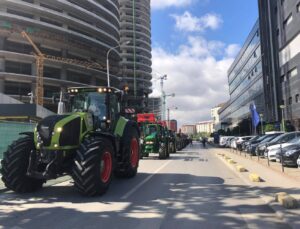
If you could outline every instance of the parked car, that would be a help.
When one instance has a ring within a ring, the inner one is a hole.
[[[246,151],[246,150],[248,146],[249,145],[254,141],[256,141],[259,137],[260,139],[261,135],[256,135],[258,136],[253,136],[250,140],[246,141],[243,142],[241,146],[242,150],[245,151]]]
[[[297,160],[297,163],[299,169],[300,167],[300,155]]]
[[[243,143],[253,138],[255,136],[244,136],[242,137],[237,137],[235,140],[236,148],[239,150],[243,149],[242,148],[242,143]]]
[[[265,153],[267,147],[274,145],[285,143],[290,141],[297,137],[299,134],[300,136],[300,132],[292,132],[290,133],[286,133],[278,136],[272,140],[271,141],[259,144],[257,148],[257,154],[261,155],[266,156]]]
[[[251,145],[247,148],[247,152],[252,155],[256,155],[256,149],[258,145],[262,143],[266,143],[272,140],[278,136],[284,134],[282,133],[276,133],[274,134],[267,134],[258,139],[250,144]]]
[[[226,141],[226,146],[224,147],[230,148],[231,146],[231,142],[236,138],[234,137],[230,136],[232,137],[228,137]]]
[[[268,147],[267,148],[265,152],[265,157],[267,157],[272,161],[276,161],[276,154],[281,152],[281,149],[279,148],[286,149],[284,148],[295,144],[300,144],[300,137],[298,134],[297,137],[287,142],[280,144],[273,145]]]
[[[233,136],[221,136],[220,139],[219,146],[222,147],[226,147],[228,137],[229,138]]]
[[[283,165],[286,166],[297,166],[297,161],[300,155],[300,145],[294,144],[296,145],[293,145],[286,147],[282,150],[282,155],[279,151],[276,156],[276,162],[277,160],[281,162],[281,158],[283,161]]]

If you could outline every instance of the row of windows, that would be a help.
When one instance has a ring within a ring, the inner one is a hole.
[[[246,77],[246,76],[252,69],[252,73],[255,65],[258,60],[257,52],[258,53],[262,52],[261,51],[261,47],[259,46],[254,52],[250,58],[246,63],[238,74],[233,81],[229,83],[230,93],[232,93]]]
[[[253,85],[240,96],[226,108],[226,110],[221,113],[222,115],[222,120],[228,118],[232,118],[232,113],[239,111],[238,114],[242,116],[244,112],[249,112],[249,106],[246,106],[246,103],[247,104],[259,95],[262,94],[263,94],[263,80],[261,77],[260,79],[256,81]]]
[[[288,101],[288,105],[292,105],[293,103],[297,103],[296,104],[300,103],[300,99],[299,94],[296,94],[294,97],[294,102],[293,101],[293,97],[291,97],[293,96],[289,97]],[[285,103],[285,102],[283,99],[282,102],[283,106]]]
[[[283,83],[286,82],[288,78],[289,79],[290,79],[296,76],[297,74],[298,76],[298,72],[297,68],[294,68],[288,72],[287,75],[282,75],[280,80],[282,84]]]
[[[288,25],[290,25],[294,18],[293,17],[293,13],[291,12],[285,19],[283,22],[283,28],[286,29]],[[300,4],[299,2],[296,6],[296,12],[299,13],[300,13]],[[279,36],[280,32],[279,28],[277,28],[277,32],[276,30],[277,36]],[[275,9],[275,14],[277,14],[278,10],[277,6]]]
[[[7,13],[32,19],[35,17],[33,16],[35,15],[20,11],[13,9],[9,9],[8,7],[7,12]],[[63,23],[57,21],[50,18],[43,17],[41,16],[39,20],[42,22],[59,27],[63,27]],[[72,26],[68,26],[68,29],[79,33],[85,35],[89,37],[93,37],[92,35],[88,33],[81,30],[76,29],[71,27]],[[92,24],[92,23],[73,14],[69,13],[68,14],[69,16],[77,19],[83,22],[90,24]],[[103,30],[104,29],[100,26],[98,25],[94,25],[98,28]],[[115,34],[116,36],[116,33]]]
[[[229,75],[229,83],[231,83],[231,82],[236,76],[245,63],[249,59],[250,55],[257,55],[261,56],[260,51],[255,53],[256,54],[252,53],[254,48],[255,48],[260,41],[259,35],[259,31],[257,30],[254,37],[253,37],[251,41],[244,52],[241,58],[240,58],[238,62],[232,71]]]

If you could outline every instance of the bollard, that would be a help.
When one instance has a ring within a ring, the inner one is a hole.
[[[280,148],[281,158],[282,172],[284,173],[284,168],[283,159],[282,148],[282,144],[280,144]]]

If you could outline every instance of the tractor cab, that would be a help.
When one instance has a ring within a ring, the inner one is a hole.
[[[84,112],[88,113],[90,117],[89,119],[90,125],[92,125],[94,130],[101,130],[110,129],[114,127],[119,117],[121,110],[121,105],[122,92],[119,90],[114,88],[100,87],[94,87],[90,88],[72,88],[68,89],[69,100],[67,106],[67,112],[70,113]]]

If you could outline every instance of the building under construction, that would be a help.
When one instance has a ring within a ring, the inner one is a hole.
[[[151,62],[150,1],[137,1],[107,0],[99,1],[71,0],[2,0],[0,6],[0,92],[23,102],[29,102],[30,98],[29,93],[36,93],[36,84],[38,71],[36,58],[37,54],[31,44],[21,34],[22,30],[26,32],[43,55],[62,58],[62,61],[54,61],[50,59],[45,59],[43,67],[43,105],[51,110],[55,109],[51,102],[52,95],[70,86],[99,85],[106,84],[106,56],[108,49],[122,45],[122,55],[120,55],[120,49],[116,48],[109,56],[110,64],[111,84],[118,87],[124,83],[128,83],[132,95],[140,96],[148,93],[151,86]],[[87,63],[96,63],[98,67],[94,68],[78,64],[78,60]],[[132,41],[127,47],[121,44],[125,39]],[[128,11],[129,7],[135,7],[137,10]],[[122,23],[120,28],[120,14]],[[77,61],[64,61],[68,59]]]
[[[152,92],[151,87],[152,71],[151,64],[152,66],[151,45],[151,19],[150,0],[119,0],[120,8],[120,22],[121,50],[121,56],[122,60],[121,62],[123,81],[128,84],[130,89],[129,93],[130,97],[129,96],[128,106],[136,108],[138,113],[146,111],[144,108],[148,106],[148,95]],[[128,45],[124,43],[129,40],[133,42]]]

